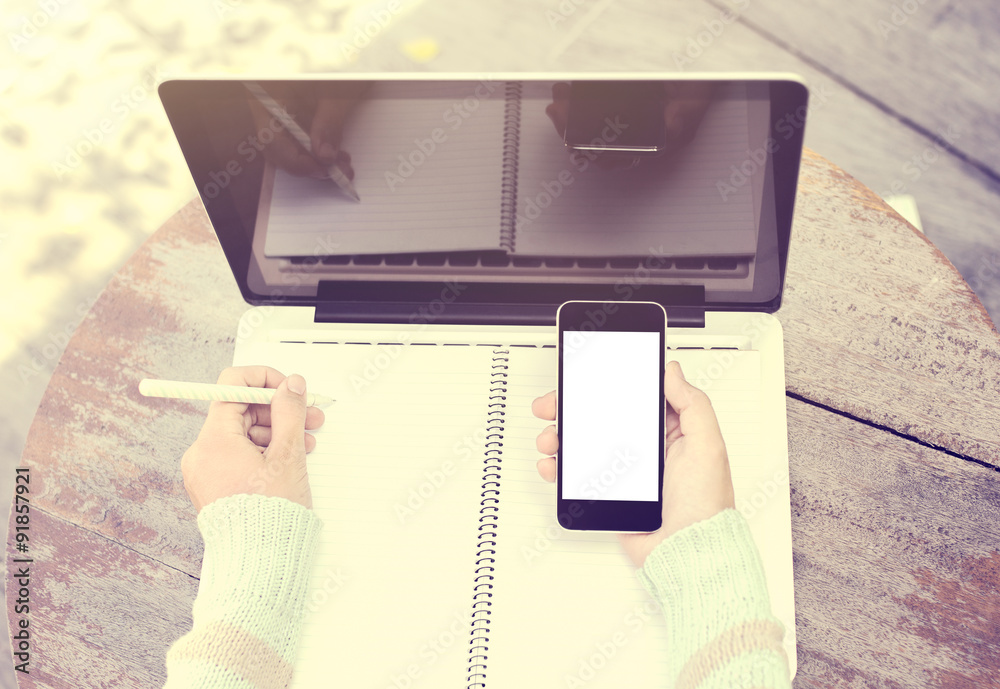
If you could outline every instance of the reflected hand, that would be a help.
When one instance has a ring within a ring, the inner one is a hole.
[[[350,154],[340,148],[344,127],[352,111],[368,86],[368,82],[324,82],[319,84],[306,82],[286,82],[267,86],[267,91],[303,129],[310,139],[310,147],[307,151],[271,114],[256,98],[249,98],[248,103],[259,135],[265,128],[273,132],[273,141],[263,145],[264,157],[276,166],[294,175],[325,179],[329,178],[329,168],[336,163],[349,179],[355,178]]]
[[[316,438],[304,431],[320,428],[325,420],[324,412],[316,407],[306,407],[305,381],[298,375],[286,377],[275,369],[264,366],[227,367],[219,376],[218,384],[273,388],[277,390],[269,405],[213,401],[204,424],[196,440],[184,454],[181,463],[184,485],[197,511],[217,499],[244,493],[283,497],[311,509],[312,503],[306,467],[306,453],[315,448]],[[302,386],[302,394],[293,393],[288,386],[297,382]]]
[[[736,507],[727,452],[714,410],[707,395],[686,381],[678,362],[669,362],[665,374],[665,394],[667,405],[665,424],[665,466],[664,470],[662,526],[659,530],[649,533],[620,533],[619,539],[626,553],[637,567],[641,567],[647,557],[659,543],[683,528],[711,517],[724,509]],[[556,395],[554,391],[532,401],[532,410],[536,417],[554,421],[556,414]],[[547,455],[554,455],[560,446],[555,425],[545,428],[537,437],[536,444],[539,451]],[[557,476],[556,457],[548,456],[538,460],[537,469],[543,479],[553,483]]]

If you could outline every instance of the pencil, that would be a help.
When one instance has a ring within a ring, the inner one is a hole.
[[[276,101],[256,82],[244,81],[244,85],[268,111],[272,115],[279,120],[282,125],[306,151],[311,153],[312,144],[309,136],[277,101]],[[356,201],[361,201],[359,196],[350,180],[337,164],[332,164],[327,171],[330,177],[346,194]]]
[[[144,396],[153,397],[238,402],[250,404],[270,404],[276,389],[264,388],[198,383],[147,378],[140,381],[139,390]],[[306,406],[321,406],[336,402],[331,397],[319,394],[307,393]]]

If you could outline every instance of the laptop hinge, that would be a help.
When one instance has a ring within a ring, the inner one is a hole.
[[[666,306],[667,316],[667,326],[671,328],[705,328],[705,308],[685,307],[676,307]]]
[[[555,325],[557,308],[564,302],[574,300],[597,301],[650,301],[662,304],[668,313],[668,327],[705,327],[704,287],[700,285],[663,285],[645,284],[624,289],[614,284],[493,283],[462,282],[458,280],[438,282],[399,282],[321,281],[318,286],[314,322],[492,325]]]

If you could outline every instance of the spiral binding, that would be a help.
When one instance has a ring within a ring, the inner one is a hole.
[[[506,400],[509,360],[509,350],[499,349],[493,351],[483,470],[483,479],[480,505],[472,618],[472,638],[470,642],[470,657],[468,687],[484,687],[487,667],[493,575],[496,550],[496,534],[499,506],[499,493],[506,411]]]
[[[500,244],[508,253],[513,253],[515,244],[518,155],[520,128],[520,117],[522,86],[521,82],[506,82],[505,89],[505,116],[503,138],[502,179],[501,183]]]

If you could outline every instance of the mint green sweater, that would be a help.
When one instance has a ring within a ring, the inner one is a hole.
[[[201,582],[193,609],[193,628],[170,647],[166,657],[168,679],[164,689],[269,689],[289,686],[311,569],[322,523],[313,511],[286,499],[249,495],[238,495],[214,501],[200,511],[197,522],[205,543]],[[761,561],[744,516],[731,508],[673,534],[650,554],[637,576],[664,611],[671,651],[670,668],[677,689],[746,687],[763,688],[790,687],[787,659],[782,646],[784,628],[771,612]]]

